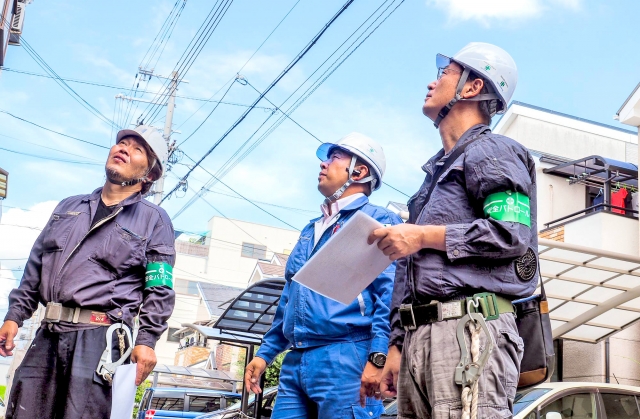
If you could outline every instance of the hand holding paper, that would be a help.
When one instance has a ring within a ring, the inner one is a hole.
[[[384,226],[362,211],[357,211],[342,228],[330,238],[327,242],[296,274],[292,279],[324,296],[347,305],[353,302],[355,298],[393,262],[374,244],[368,244],[367,240],[372,232]]]

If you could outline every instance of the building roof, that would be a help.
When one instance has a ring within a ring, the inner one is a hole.
[[[279,264],[283,266],[286,266],[287,260],[288,262],[289,255],[282,253],[274,253],[274,258],[277,262]]]
[[[387,208],[392,210],[395,209],[398,211],[408,211],[408,207],[406,204],[393,201],[389,201],[387,205]]]
[[[243,289],[219,284],[202,282],[198,282],[198,288],[207,309],[211,317],[218,317],[223,314],[225,308],[221,306],[225,303],[231,301],[243,292]]]
[[[595,128],[595,127],[604,128],[636,136],[638,132],[594,121],[563,113],[533,105],[517,101],[512,101],[508,108],[506,113],[498,120],[494,127],[494,132],[498,132],[503,129],[504,129],[513,122],[512,119],[515,115],[520,114],[520,112],[513,112],[519,107],[541,112],[545,114],[561,117],[587,124]]]
[[[618,117],[620,114],[620,113],[629,102],[634,95],[640,88],[640,83],[638,83],[632,92],[627,98],[620,108],[619,109],[616,114]]]
[[[263,262],[257,262],[257,265],[263,275],[283,277],[285,270],[285,265],[277,265],[269,263]],[[286,260],[285,263],[286,265]]]

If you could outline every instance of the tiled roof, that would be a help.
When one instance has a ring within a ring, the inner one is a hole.
[[[244,291],[244,289],[219,284],[202,282],[198,282],[198,286],[199,290],[211,317],[217,317],[222,315],[226,307],[224,305],[221,309],[219,306],[224,303],[234,299]]]
[[[264,275],[283,277],[285,272],[285,266],[283,266],[262,262],[257,262],[258,267]]]
[[[275,258],[277,259],[282,266],[285,266],[288,260],[289,256],[289,255],[281,253],[274,253]]]

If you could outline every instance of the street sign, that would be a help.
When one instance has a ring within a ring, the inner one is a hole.
[[[8,177],[9,173],[6,171],[0,168],[0,199],[5,199],[7,195],[7,189]]]

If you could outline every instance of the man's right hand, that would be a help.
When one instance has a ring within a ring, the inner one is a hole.
[[[11,356],[13,355],[13,349],[15,348],[14,339],[18,332],[19,327],[16,322],[10,320],[6,320],[0,329],[0,355],[4,357]]]
[[[397,384],[400,367],[401,357],[401,351],[397,346],[393,345],[389,349],[385,365],[383,370],[380,388],[381,393],[384,398],[397,397]]]
[[[262,392],[260,385],[260,378],[267,366],[266,361],[259,357],[254,357],[252,361],[248,364],[245,370],[244,379],[245,388],[246,388],[255,393],[258,394]]]

